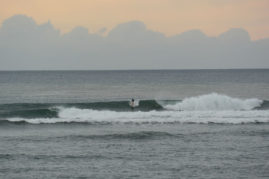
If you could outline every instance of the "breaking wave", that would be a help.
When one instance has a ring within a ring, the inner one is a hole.
[[[187,98],[182,101],[172,105],[166,105],[165,108],[168,109],[172,110],[193,111],[209,111],[207,110],[216,111],[231,110],[235,111],[242,110],[252,110],[252,109],[260,107],[262,105],[263,101],[258,99],[253,98],[251,99],[243,99],[233,98],[228,96],[215,93],[211,93],[213,94],[202,95],[197,97],[193,97]]]
[[[241,111],[154,111],[144,112],[140,111],[134,112],[127,112],[105,111],[101,111],[88,109],[68,108],[62,108],[59,112],[59,117],[55,118],[36,118],[32,119],[20,118],[8,118],[7,121],[12,122],[25,122],[33,124],[37,124],[68,123],[79,123],[102,124],[131,123],[138,124],[145,124],[150,123],[155,124],[159,123],[163,124],[174,123],[205,123],[203,124],[212,123],[228,123],[232,124],[251,123],[265,123],[269,122],[269,110],[263,110]]]
[[[213,93],[211,94],[188,98],[177,101],[169,101],[143,100],[139,101],[139,106],[133,109],[129,107],[128,101],[97,102],[89,103],[61,104],[0,104],[0,126],[6,123],[19,124],[23,123],[38,124],[71,123],[104,124],[126,123],[143,124],[151,123],[152,124],[159,123],[163,124],[168,123],[227,123],[231,124],[252,123],[269,123],[269,105],[268,101],[264,101],[257,99],[242,99],[234,98],[224,95]]]

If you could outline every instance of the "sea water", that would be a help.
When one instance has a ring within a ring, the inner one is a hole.
[[[170,70],[106,71],[24,71],[0,72],[0,178],[174,178],[269,178],[269,70]],[[129,101],[133,97],[139,105],[134,108],[130,108]]]

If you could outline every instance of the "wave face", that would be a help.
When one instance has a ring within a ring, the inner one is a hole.
[[[58,117],[59,111],[60,109],[65,108],[91,109],[94,110],[106,110],[122,112],[123,111],[139,111],[164,110],[164,108],[154,100],[145,100],[137,102],[137,106],[133,109],[129,106],[129,101],[118,101],[104,102],[82,103],[70,103],[60,104],[56,103],[50,104],[41,104],[37,103],[37,104],[33,103],[29,104],[30,103],[23,104],[25,103],[19,104],[0,104],[0,118],[16,117],[31,118],[49,118]]]
[[[187,98],[182,101],[177,103],[173,105],[166,105],[165,108],[168,109],[172,110],[193,111],[206,111],[210,110],[214,111],[233,110],[233,111],[242,110],[251,110],[255,108],[257,108],[261,106],[263,102],[262,100],[251,98],[253,99],[249,99],[241,100],[243,99],[234,98],[224,95],[216,94],[218,93],[214,93],[212,94],[204,95],[196,97]]]
[[[139,105],[133,109],[130,108],[129,101],[96,102],[90,103],[56,104],[0,104],[0,124],[11,123],[51,124],[56,123],[78,123],[101,124],[128,123],[142,124],[149,123],[229,123],[233,124],[248,123],[265,123],[269,122],[269,102],[256,99],[240,99],[214,93],[211,94],[188,98],[177,101],[169,101],[143,100],[139,101]]]

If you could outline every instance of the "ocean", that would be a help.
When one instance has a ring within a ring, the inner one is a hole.
[[[255,69],[235,70],[135,70],[113,71],[4,71],[0,72],[0,178],[116,178],[157,178],[161,179],[184,178],[231,178],[269,178],[269,69]],[[133,109],[128,104],[133,97],[136,105]]]

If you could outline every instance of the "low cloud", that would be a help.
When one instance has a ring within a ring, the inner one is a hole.
[[[78,70],[115,69],[192,69],[225,68],[269,68],[269,38],[251,42],[248,32],[243,29],[231,29],[216,37],[209,37],[199,30],[192,30],[174,36],[168,37],[161,33],[148,29],[144,23],[139,21],[133,21],[120,24],[107,33],[105,28],[96,33],[89,33],[87,28],[81,27],[76,27],[71,32],[61,35],[59,31],[49,22],[39,25],[31,18],[23,15],[16,15],[4,21],[0,29],[0,70]],[[104,31],[108,34],[103,36]]]

